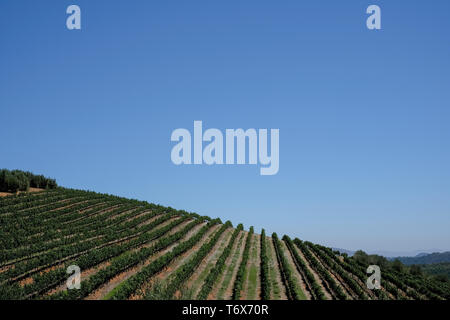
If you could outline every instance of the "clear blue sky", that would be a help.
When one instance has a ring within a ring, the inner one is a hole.
[[[350,249],[381,250],[450,249],[450,1],[233,1],[102,1],[98,0],[44,1],[1,0],[0,8],[0,167],[26,169],[56,178],[60,185],[109,193],[155,202],[249,225],[298,237],[331,246]],[[260,176],[258,166],[175,166],[170,159],[170,133],[177,128],[192,128],[194,120],[203,120],[205,128],[280,128],[280,172],[274,176]],[[69,4],[78,4],[82,11],[82,31],[66,30],[66,9]],[[369,4],[378,4],[382,11],[382,31],[368,31],[365,10]]]

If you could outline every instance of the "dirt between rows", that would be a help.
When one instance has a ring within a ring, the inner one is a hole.
[[[26,211],[31,211],[40,208],[48,206],[52,206],[56,204],[60,205],[60,206],[51,210],[41,212],[34,215],[32,216],[34,217],[37,215],[46,214],[44,213],[53,212],[59,210],[65,207],[64,205],[65,203],[73,200],[77,200],[78,202],[76,203],[80,204],[87,201],[88,200],[81,200],[84,198],[80,196],[73,196],[75,197],[71,197],[58,200],[51,203],[47,203],[25,208],[17,211],[12,212],[12,211],[4,213],[3,212],[3,216],[10,216],[14,214],[15,212],[20,213],[25,213],[25,214],[22,219],[27,219],[29,218],[31,214]],[[51,198],[52,199],[58,196],[59,195],[52,195]],[[40,200],[35,200],[37,201],[44,200],[42,199],[38,199]],[[48,198],[43,198],[46,199]]]
[[[309,251],[314,258],[316,258],[316,259],[325,270],[327,270],[332,279],[336,282],[337,286],[339,286],[345,294],[348,297],[346,298],[352,300],[354,299],[352,294],[347,290],[346,286],[342,283],[342,279],[338,278],[331,268],[318,257],[312,250],[309,250]]]
[[[110,206],[105,203],[101,203],[103,204],[97,204],[83,209],[78,211],[79,217],[70,220],[64,221],[59,225],[64,226],[68,225],[66,224],[71,224],[79,221],[82,220],[100,215],[106,213],[110,212],[120,207],[120,204]],[[94,211],[92,210],[98,210],[96,211],[88,213],[90,212],[88,211]],[[77,212],[71,212],[68,214],[72,214]]]
[[[218,278],[211,291],[207,299],[210,300],[218,300],[218,294],[228,270],[227,270],[232,264],[233,257],[236,255],[238,248],[242,243],[242,237],[245,236],[244,232],[240,232],[237,236],[235,242],[232,247],[230,254],[227,258],[225,263],[225,267],[222,273]]]
[[[298,247],[294,245],[294,248],[299,255],[305,263],[309,271],[310,271],[314,278],[317,283],[321,287],[324,294],[327,300],[332,300],[332,296],[330,290],[329,292],[328,286],[324,281],[316,272],[311,266],[309,262],[305,257],[303,253]]]
[[[32,259],[42,254],[44,254],[58,249],[61,246],[57,246],[48,250],[34,253],[30,255],[23,257],[17,258],[17,259],[6,262],[6,264],[11,265],[9,264],[14,264],[28,260]],[[104,236],[104,234],[99,234],[99,235],[91,237],[87,239],[80,241],[77,243],[82,243],[88,241],[92,241],[92,240],[100,238]],[[54,238],[50,239],[44,243],[49,243],[61,240],[61,236],[60,238]],[[76,242],[74,242],[70,245],[73,245],[78,242]],[[70,236],[67,236],[63,238],[65,238],[70,238]],[[106,208],[104,213],[109,209],[107,208]],[[154,217],[153,216],[150,220],[154,219]],[[104,227],[108,229],[109,226]],[[28,246],[30,245],[26,246],[27,247],[30,247]],[[25,248],[25,247],[24,245],[23,248]]]
[[[278,260],[276,256],[276,253],[272,238],[268,237],[266,237],[266,244],[268,248],[270,251],[270,255],[268,254],[269,265],[269,269],[272,269],[272,274],[275,273],[275,279],[270,279],[271,281],[275,281],[280,292],[280,297],[278,297],[282,300],[287,300],[287,294],[286,289],[284,283],[282,279],[281,272],[279,268]],[[271,288],[272,298],[274,299],[276,298],[272,295],[274,294],[273,288]]]
[[[187,261],[192,258],[195,253],[200,249],[202,245],[211,239],[221,226],[222,225],[213,225],[203,236],[192,248],[188,250],[184,253],[176,258],[167,265],[163,270],[159,272],[140,288],[136,294],[131,297],[130,300],[142,299],[146,291],[151,289],[152,286],[156,280],[165,283],[169,283],[174,272]]]
[[[227,246],[234,230],[234,228],[228,228],[220,237],[215,245],[208,254],[202,261],[195,271],[193,275],[186,282],[186,287],[193,289],[193,298],[197,297],[197,296],[201,289],[205,279],[209,273],[211,269],[215,267],[215,264]],[[204,279],[200,279],[201,276]]]
[[[73,237],[77,234],[69,234],[71,235],[67,235],[61,238],[52,238],[47,240],[43,242],[40,243],[45,244],[46,244],[63,239],[68,239]],[[115,207],[106,207],[99,212],[100,214],[109,212],[115,209]],[[28,243],[18,247],[14,248],[14,250],[21,248],[28,248],[32,244]],[[38,234],[33,234],[29,237],[34,237]],[[61,229],[58,229],[58,231],[61,231]],[[63,223],[63,225],[66,224],[68,223]],[[75,222],[73,221],[68,221],[71,222]],[[32,243],[35,244],[36,244],[36,242]],[[93,230],[90,230],[87,232],[91,231]],[[108,226],[109,225],[105,226],[108,227]]]
[[[249,254],[249,257],[246,268],[246,275],[244,284],[243,289],[241,293],[241,300],[253,300],[260,299],[261,292],[260,271],[261,273],[260,266],[260,249],[261,251],[260,242],[260,235],[254,233],[251,242],[251,246]],[[254,289],[252,287],[251,275],[252,269],[256,268],[257,272],[256,277],[256,285]]]
[[[233,292],[235,280],[236,280],[237,274],[238,271],[243,258],[243,254],[247,237],[248,237],[248,231],[243,231],[241,232],[242,236],[242,241],[240,246],[236,248],[238,256],[238,258],[234,267],[232,271],[231,272],[231,278],[229,282],[226,286],[226,287],[223,298],[225,300],[231,300],[233,296]],[[227,277],[227,274],[225,274],[225,277]],[[224,281],[226,280],[224,277]]]
[[[296,280],[297,284],[299,285],[307,300],[311,300],[311,294],[306,285],[305,280],[298,270],[291,254],[284,241],[280,241],[281,245],[282,253],[286,258],[292,271],[292,274]]]
[[[15,277],[10,280],[15,281],[20,281],[28,277],[32,277],[32,275],[38,272],[42,274],[50,271],[59,267],[63,266],[65,261],[75,258],[92,251],[105,247],[127,242],[128,241],[139,236],[143,232],[138,232],[138,233],[131,235],[118,239],[116,239],[89,249],[84,251],[78,252],[69,256],[67,256],[52,263],[47,265],[38,267],[25,273]]]
[[[31,187],[27,190],[29,191],[19,191],[15,193],[9,192],[0,192],[0,197],[4,197],[13,195],[17,195],[23,193],[32,193],[45,191],[45,189],[37,188],[33,188]]]
[[[110,265],[112,260],[118,256],[115,256],[106,261],[103,262],[86,270],[81,270],[81,281],[84,281],[88,279],[93,275],[97,273],[98,271],[107,267]],[[62,283],[58,286],[48,291],[47,291],[46,295],[51,295],[58,292],[62,291],[66,289],[66,283]],[[129,252],[136,252],[141,249],[152,246],[155,242],[159,240],[159,238],[143,244],[135,248],[130,250]],[[164,227],[179,218],[175,217],[170,219],[159,225],[152,230],[157,230]],[[184,226],[187,222],[185,221],[173,229],[166,234],[171,234],[175,232],[180,226]]]
[[[169,250],[175,245],[172,245],[167,248],[154,254],[143,262],[135,266],[130,268],[123,272],[118,274],[113,278],[96,290],[89,295],[85,300],[97,300],[103,298],[117,286],[122,282],[126,280],[134,275],[140,271],[167,251],[165,250]],[[185,221],[170,231],[168,234],[173,234],[179,231],[191,221]],[[180,240],[182,241],[198,230],[199,225],[197,225],[183,238]]]

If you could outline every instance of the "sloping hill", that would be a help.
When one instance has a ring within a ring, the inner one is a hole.
[[[234,227],[231,223],[145,202],[85,191],[58,188],[37,193],[26,193],[0,198],[0,299],[234,299],[260,298],[283,299],[448,299],[450,292],[448,285],[420,275],[416,276],[390,268],[382,269],[381,290],[369,290],[366,285],[366,265],[352,258],[340,255],[328,248],[306,241],[284,237],[260,235],[251,228],[247,232],[242,225]],[[66,282],[70,275],[66,272],[69,266],[78,266],[81,271],[80,289],[68,289]]]
[[[448,262],[443,262],[441,263],[430,264],[422,265],[420,266],[423,272],[431,275],[440,276],[444,276],[448,278],[446,279],[450,279],[450,263]]]
[[[450,251],[449,251],[441,253],[421,254],[417,256],[413,257],[402,257],[390,258],[390,260],[396,260],[396,259],[400,261],[404,264],[407,265],[420,264],[432,264],[446,262],[450,262]]]

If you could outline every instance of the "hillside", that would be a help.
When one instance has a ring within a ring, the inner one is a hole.
[[[382,269],[382,290],[370,290],[365,286],[367,265],[345,255],[339,255],[330,249],[313,243],[274,234],[270,237],[251,228],[245,230],[241,224],[233,227],[231,223],[145,202],[92,192],[60,188],[34,193],[24,193],[0,198],[0,299],[294,299],[449,299],[449,285],[421,275],[414,275],[391,268]],[[81,269],[81,289],[67,289],[66,282],[69,276],[65,271],[73,264]]]
[[[439,276],[445,276],[450,279],[450,263],[448,262],[444,262],[440,263],[436,263],[432,264],[420,265],[421,270],[425,273],[432,275]]]
[[[396,259],[400,261],[404,264],[406,265],[421,264],[419,265],[426,264],[433,264],[437,263],[450,262],[450,251],[446,251],[448,252],[426,254],[422,254],[415,257],[402,257],[390,258],[390,260],[394,260]]]

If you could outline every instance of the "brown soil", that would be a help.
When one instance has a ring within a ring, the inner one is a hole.
[[[233,228],[228,228],[221,236],[216,244],[207,255],[196,269],[194,274],[186,282],[186,287],[193,289],[193,294],[194,300],[202,288],[203,282],[198,279],[206,269],[209,272],[214,267],[216,262],[228,244],[229,241],[234,230]]]
[[[15,263],[31,259],[34,257],[55,249],[59,248],[60,247],[55,247],[43,252],[35,252],[34,254],[24,257],[18,258],[6,263],[11,263],[11,262]],[[75,234],[70,235],[60,238],[52,238],[41,243],[43,244],[48,244],[63,239],[67,239],[71,238],[75,236]],[[80,243],[87,241],[91,241],[92,240],[97,239],[103,236],[103,234],[99,234],[98,236],[95,236],[88,239],[82,240]],[[100,212],[104,213],[113,210],[113,208],[105,208],[105,209]],[[25,245],[15,248],[15,250],[19,248],[27,248],[31,245],[29,244],[25,244]],[[108,225],[104,226],[108,228]]]
[[[111,291],[118,285],[122,282],[126,280],[141,270],[146,266],[163,254],[166,250],[170,250],[172,246],[153,255],[148,259],[142,263],[127,270],[118,274],[113,278],[96,290],[89,295],[85,300],[96,300],[101,299],[105,296]],[[173,229],[169,234],[175,233],[183,228],[188,222],[185,222]],[[190,238],[190,235],[194,232],[198,231],[199,227],[198,225],[191,230],[186,237],[181,240]],[[153,243],[147,245],[155,244]]]
[[[246,278],[241,295],[241,300],[250,299],[254,300],[255,299],[260,299],[261,292],[260,273],[261,272],[260,267],[260,249],[261,251],[260,242],[260,235],[254,233],[249,254],[249,257],[246,269],[247,273]],[[251,296],[249,291],[250,281],[250,272],[252,267],[257,269],[257,277],[256,294]],[[256,255],[254,254],[256,250]]]
[[[332,298],[331,293],[329,292],[327,287],[328,287],[324,281],[316,272],[310,265],[309,261],[307,260],[303,254],[303,253],[298,247],[294,246],[294,248],[301,258],[302,258],[306,265],[308,269],[314,277],[315,281],[320,285],[324,294],[326,298],[326,299],[331,300]]]
[[[221,289],[223,281],[227,272],[227,267],[226,267],[222,273],[222,274],[218,279],[212,289],[208,297],[208,300],[217,300],[219,291]],[[231,251],[230,254],[225,263],[225,266],[229,266],[231,265],[233,257],[235,253],[235,252],[240,249],[238,247],[242,237],[245,236],[245,232],[240,232],[236,238],[235,243],[234,243]]]
[[[28,191],[19,191],[15,193],[7,192],[0,192],[0,197],[3,197],[18,194],[25,193],[29,192],[27,193],[41,192],[46,190],[44,189],[38,188],[34,188],[30,187]]]
[[[292,274],[296,280],[297,283],[300,287],[306,297],[307,300],[311,300],[311,294],[302,276],[299,272],[296,266],[292,256],[284,241],[280,241],[281,243],[282,252],[286,258],[291,268],[292,272]]]
[[[56,205],[59,207],[51,209],[45,212],[52,212],[60,210],[65,208],[71,206],[70,204],[68,205],[63,205],[66,203],[76,199],[78,201],[74,204],[80,204],[85,202],[88,200],[83,200],[83,198],[78,196],[67,198],[66,198],[53,201],[50,205],[49,203],[43,204],[35,205],[31,207],[24,208],[16,212],[27,212],[24,218],[30,218],[30,214],[26,211],[34,210],[38,208],[46,207]],[[13,213],[10,212],[5,214],[5,215],[9,215]]]
[[[378,299],[376,295],[374,294],[373,290],[368,289],[366,284],[354,274],[349,272],[347,272],[348,275],[355,281],[356,281],[369,298],[374,300]],[[343,261],[343,259],[341,260],[340,258],[340,261]]]
[[[64,258],[58,261],[62,262],[66,261],[68,259],[73,258],[90,251],[107,246],[108,246],[123,242],[139,236],[143,232],[138,232],[134,234],[120,239],[110,241],[88,250],[84,251],[83,252],[74,254],[69,257]],[[44,254],[51,251],[59,248],[60,247],[56,247],[43,252],[38,252],[28,256],[19,258],[11,261],[7,262],[7,264],[18,263],[16,262],[21,262],[32,259],[39,255]],[[102,237],[105,235],[98,235],[85,240],[78,242],[81,243],[88,241],[91,241]],[[46,242],[56,241],[62,238],[53,238],[52,240]]]
[[[38,267],[23,274],[18,276],[11,279],[13,281],[19,281],[28,276],[33,274],[37,272],[48,272],[48,270],[56,268],[61,267],[65,261],[75,258],[92,251],[98,249],[109,246],[115,245],[126,242],[136,237],[141,233],[137,233],[132,235],[114,240],[108,242],[86,250],[67,256],[52,263],[47,265]]]
[[[55,212],[73,207],[90,201],[92,200],[80,199],[79,200],[79,201],[63,206],[58,207],[53,209],[48,210],[48,212]],[[59,203],[61,204],[70,201],[74,199],[69,198],[71,199],[64,199],[53,203]],[[49,205],[47,204],[43,204],[45,205],[41,205],[33,207],[33,209]],[[99,204],[94,204],[82,209],[88,209]],[[30,208],[28,208],[22,210],[27,210]],[[70,213],[65,213],[68,214]]]
[[[163,282],[170,281],[170,277],[173,273],[174,270],[176,270],[186,262],[205,243],[213,236],[220,227],[220,225],[215,225],[209,229],[199,242],[193,247],[180,256],[176,258],[170,263],[161,271],[146,282],[129,300],[135,300],[142,299],[142,293],[144,293],[151,288],[155,280]],[[172,250],[178,243],[174,245],[173,244],[172,248],[165,250],[165,252],[161,252],[159,256],[161,256],[166,253]]]
[[[225,291],[224,296],[224,300],[231,300],[233,296],[233,291],[235,279],[236,279],[238,270],[242,260],[243,253],[245,246],[246,240],[248,236],[248,232],[246,231],[241,231],[243,240],[241,246],[235,249],[240,251],[239,252],[239,256],[234,269],[232,273],[231,280],[228,285]]]
[[[11,269],[14,269],[14,265],[8,265],[10,266],[5,266],[0,268],[0,273],[6,272],[7,271]]]
[[[322,266],[322,267],[326,269],[330,275],[339,287],[341,287],[342,291],[347,295],[347,299],[353,300],[354,299],[352,294],[348,291],[347,287],[343,284],[342,279],[338,278],[331,268],[326,264],[311,250],[310,251],[310,252]]]
[[[79,217],[71,219],[72,220],[65,221],[60,224],[62,226],[66,226],[67,224],[71,224],[77,222],[81,220],[85,220],[99,215],[108,213],[117,209],[121,206],[119,205],[108,206],[108,204],[104,203],[101,204],[99,204],[88,207],[78,211]],[[89,213],[85,213],[87,212],[95,209],[99,210],[94,212]],[[71,212],[68,214],[72,214],[76,212]]]
[[[94,267],[81,272],[81,281],[85,281],[86,280],[91,276],[96,273],[101,269],[105,268],[110,265],[110,261],[106,261]],[[44,294],[46,295],[52,295],[65,290],[67,289],[67,285],[66,282],[63,282],[55,288],[54,288],[49,291]]]
[[[116,258],[114,257],[109,260],[99,264],[91,268],[81,272],[81,282],[87,279],[94,274],[98,272],[98,271],[107,267],[111,264],[111,259]],[[58,292],[62,291],[66,289],[66,284],[62,282],[58,287],[51,290],[46,293],[47,295],[51,295]],[[158,239],[148,242],[128,251],[129,252],[135,252],[143,248],[149,247],[155,243]],[[169,220],[157,226],[155,229],[156,230],[165,226],[170,223],[176,219],[169,219]],[[177,229],[182,227],[190,221],[185,221],[175,228],[167,233],[168,234],[174,233]]]
[[[19,285],[22,287],[26,285],[32,284],[33,282],[33,278],[26,278],[19,282]]]
[[[115,256],[107,261],[101,263],[88,269],[81,272],[81,281],[83,281],[87,279],[91,276],[96,273],[100,270],[107,267],[111,264],[111,260],[115,258]],[[54,288],[48,291],[47,291],[46,295],[50,295],[66,289],[66,283],[62,283],[55,288]],[[148,247],[154,244],[158,239],[151,241],[143,244],[127,252],[134,252],[142,248],[147,247]],[[171,218],[169,220],[157,226],[154,230],[156,230],[165,226],[166,225],[171,222]],[[180,225],[175,228],[168,232],[168,234],[171,234],[177,228],[181,226]],[[184,222],[180,224],[183,225],[187,222]],[[129,240],[125,241],[123,242],[125,243],[129,241]]]
[[[269,248],[270,246],[271,255],[269,258],[269,269],[270,269],[274,270],[275,276],[275,280],[280,291],[280,299],[283,300],[288,300],[287,295],[284,283],[280,272],[275,250],[272,238],[268,237],[266,237],[266,243]],[[272,300],[276,298],[272,296]],[[270,280],[273,281],[273,279]],[[273,292],[273,290],[270,291]]]

